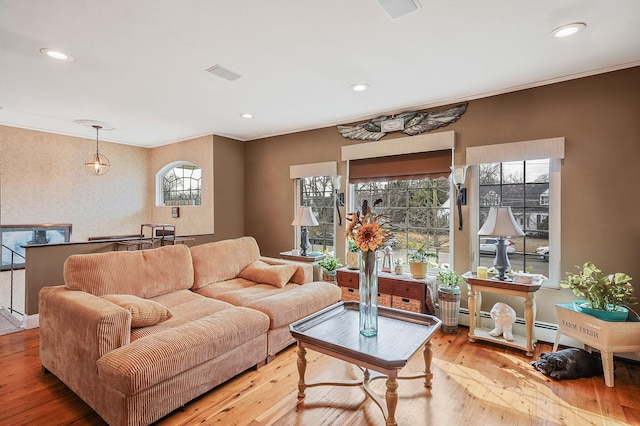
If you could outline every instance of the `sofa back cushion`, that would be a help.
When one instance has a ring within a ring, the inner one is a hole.
[[[150,298],[178,290],[191,288],[193,284],[193,267],[189,247],[179,244],[149,250],[127,251],[118,251],[102,253],[72,255],[65,261],[63,274],[66,288],[73,290],[80,290],[99,296],[110,294],[130,294],[143,298]]]
[[[239,273],[251,264],[259,259],[260,253],[258,245],[256,241],[253,237],[241,237],[241,238],[219,241],[195,246],[191,247],[191,254],[193,262],[194,272],[194,280],[193,289],[196,290],[209,284],[232,279],[237,277]]]

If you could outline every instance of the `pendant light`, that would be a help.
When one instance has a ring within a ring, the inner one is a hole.
[[[96,125],[91,126],[96,129],[96,151],[95,155],[91,155],[85,162],[85,167],[88,172],[94,175],[102,175],[108,172],[110,168],[110,163],[107,157],[100,154],[98,149],[99,141],[98,134],[100,129],[102,129],[102,126]]]

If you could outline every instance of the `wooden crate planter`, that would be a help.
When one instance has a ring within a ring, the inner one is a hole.
[[[613,353],[640,352],[640,322],[637,318],[631,317],[625,322],[610,322],[601,320],[590,315],[575,311],[572,304],[555,304],[558,317],[558,329],[554,344],[553,351],[557,351],[558,346],[561,335],[566,335],[583,343],[588,351],[594,348],[600,351],[601,355],[606,386],[614,387],[614,376]]]

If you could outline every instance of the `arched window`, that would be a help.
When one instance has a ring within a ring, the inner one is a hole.
[[[172,163],[164,167],[156,176],[157,201],[157,205],[172,206],[201,205],[201,169],[196,165],[192,163],[182,161]]]

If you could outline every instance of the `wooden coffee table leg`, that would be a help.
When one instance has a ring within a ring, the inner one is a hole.
[[[432,342],[429,340],[425,343],[423,352],[425,367],[425,387],[430,388],[432,387],[432,383],[433,375],[431,371],[431,365],[433,356],[432,349]]]
[[[306,362],[306,349],[303,347],[302,342],[298,341],[298,348],[297,353],[298,357],[297,362],[297,366],[299,374],[298,388],[299,388],[298,398],[305,398],[305,392],[306,386],[305,382]]]
[[[395,418],[395,414],[398,400],[398,396],[397,392],[398,384],[396,379],[397,373],[396,369],[395,371],[391,371],[387,379],[386,384],[387,389],[385,395],[388,414],[386,421],[387,426],[397,425]]]

